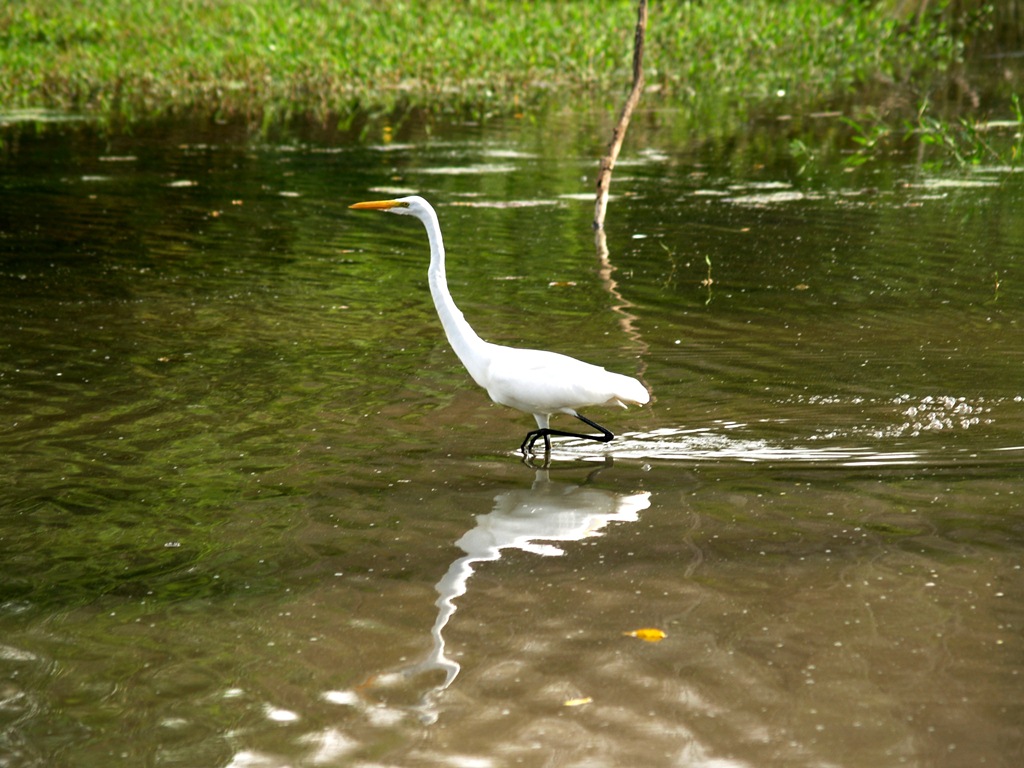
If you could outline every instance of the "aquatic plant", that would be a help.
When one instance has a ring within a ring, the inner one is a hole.
[[[949,162],[963,167],[985,163],[1015,168],[1024,154],[1024,109],[1018,94],[1012,94],[1010,108],[1012,119],[983,119],[964,116],[942,117],[928,99],[922,100],[913,119],[905,119],[899,127],[875,115],[859,120],[843,116],[840,120],[851,130],[850,141],[856,146],[847,158],[847,165],[859,165],[895,151],[915,150],[923,163],[943,165]],[[810,150],[795,143],[790,147],[795,157],[807,156]]]

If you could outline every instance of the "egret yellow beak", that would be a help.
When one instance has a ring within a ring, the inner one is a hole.
[[[405,207],[409,204],[396,200],[384,200],[382,201],[372,201],[355,203],[349,206],[350,209],[363,209],[386,210],[397,207]]]

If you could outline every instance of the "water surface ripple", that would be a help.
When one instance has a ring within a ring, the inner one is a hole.
[[[405,128],[389,142],[273,141],[177,124],[102,141],[80,132],[25,138],[4,153],[0,196],[0,765],[264,767],[310,765],[1018,766],[1024,749],[1021,679],[1024,668],[1024,550],[1023,219],[1024,175],[1001,167],[937,172],[904,158],[796,169],[783,144],[764,158],[681,143],[667,113],[640,120],[613,183],[606,265],[597,260],[588,218],[600,118],[559,113],[547,119]],[[426,240],[415,221],[348,215],[351,201],[417,191],[436,203],[448,243],[450,290],[481,336],[503,343],[560,350],[643,379],[655,396],[651,407],[587,413],[620,435],[611,445],[556,439],[550,465],[522,463],[515,451],[533,419],[492,405],[473,386],[443,339],[425,284]],[[659,643],[634,636],[645,627],[666,633]]]

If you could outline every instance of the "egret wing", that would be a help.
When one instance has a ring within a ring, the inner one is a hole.
[[[546,351],[502,347],[489,364],[486,385],[488,393],[495,402],[531,413],[547,414],[572,412],[579,408],[596,405],[623,405],[627,402],[642,403],[648,400],[647,390],[636,380],[562,354]]]

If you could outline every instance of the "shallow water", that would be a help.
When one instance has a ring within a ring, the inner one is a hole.
[[[0,764],[5,766],[566,765],[1018,765],[1024,753],[1021,471],[1024,467],[1023,175],[1001,167],[937,172],[900,157],[851,167],[840,160],[800,168],[782,149],[679,146],[669,113],[638,119],[614,179],[608,223],[609,266],[595,256],[589,193],[607,127],[593,116],[446,126],[377,143],[310,137],[277,143],[183,124],[105,141],[81,131],[9,146],[0,179],[0,474]],[[448,243],[451,292],[485,339],[560,350],[642,378],[655,396],[650,408],[587,414],[620,435],[611,445],[556,440],[550,469],[523,465],[514,452],[533,419],[489,404],[448,349],[425,288],[426,242],[417,221],[346,210],[350,202],[417,191],[436,203]],[[642,627],[663,630],[660,643],[629,636]]]

